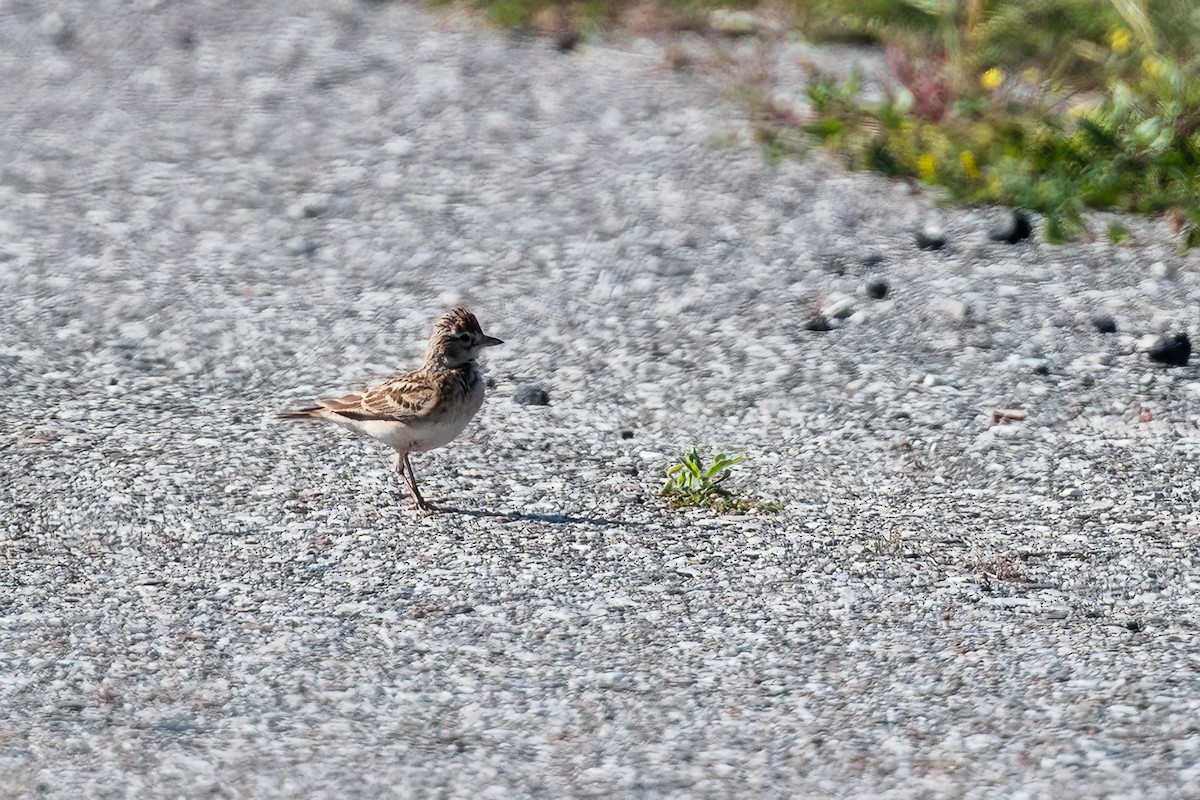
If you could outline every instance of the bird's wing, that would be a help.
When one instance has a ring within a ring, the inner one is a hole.
[[[370,389],[361,395],[349,395],[343,398],[322,400],[324,407],[341,416],[358,420],[373,420],[404,421],[425,415],[436,403],[438,392],[438,384],[427,376],[419,373],[407,373]]]
[[[334,411],[338,411],[357,408],[360,404],[362,400],[362,396],[358,394],[350,394],[339,398],[320,398],[318,401],[323,409]]]

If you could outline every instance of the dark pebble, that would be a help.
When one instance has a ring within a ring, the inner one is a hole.
[[[865,285],[865,290],[868,296],[874,299],[884,299],[887,295],[890,288],[888,282],[881,278],[870,278]]]
[[[1032,223],[1026,214],[1018,210],[1013,210],[1006,221],[989,232],[988,237],[993,241],[1004,242],[1008,244],[1014,244],[1029,238],[1032,234]]]
[[[548,392],[540,386],[526,384],[517,388],[513,397],[516,403],[524,405],[535,405],[544,406],[550,404],[550,398]]]
[[[620,433],[620,437],[624,440],[628,440],[634,438],[634,432],[631,430],[622,430]]]
[[[815,314],[805,322],[804,326],[806,330],[817,332],[826,332],[831,331],[832,327],[829,319],[823,315],[819,314]]]
[[[1186,366],[1189,360],[1191,351],[1190,340],[1185,332],[1176,332],[1162,335],[1148,351],[1148,355],[1151,360],[1170,366]]]
[[[565,31],[558,34],[555,38],[555,45],[557,50],[565,53],[574,51],[581,42],[581,37],[576,31]]]
[[[1115,333],[1117,330],[1117,324],[1115,318],[1108,314],[1095,314],[1089,319],[1098,332],[1103,333]]]

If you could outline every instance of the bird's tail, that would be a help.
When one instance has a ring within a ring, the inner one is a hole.
[[[276,416],[281,419],[310,419],[318,417],[321,412],[325,410],[321,405],[308,408],[289,410],[278,412]]]

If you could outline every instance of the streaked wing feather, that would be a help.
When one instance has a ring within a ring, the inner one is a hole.
[[[357,394],[350,394],[339,398],[320,398],[318,401],[323,408],[337,412],[345,410],[352,410],[358,408],[362,400],[362,396]]]
[[[353,403],[340,408],[330,408],[340,415],[359,420],[403,420],[421,416],[426,413],[435,405],[437,397],[437,385],[422,374],[409,373],[370,389]]]

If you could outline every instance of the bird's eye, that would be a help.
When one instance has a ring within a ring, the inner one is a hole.
[[[471,336],[469,332],[463,332],[458,334],[456,338],[463,343],[467,343],[471,341]]]

